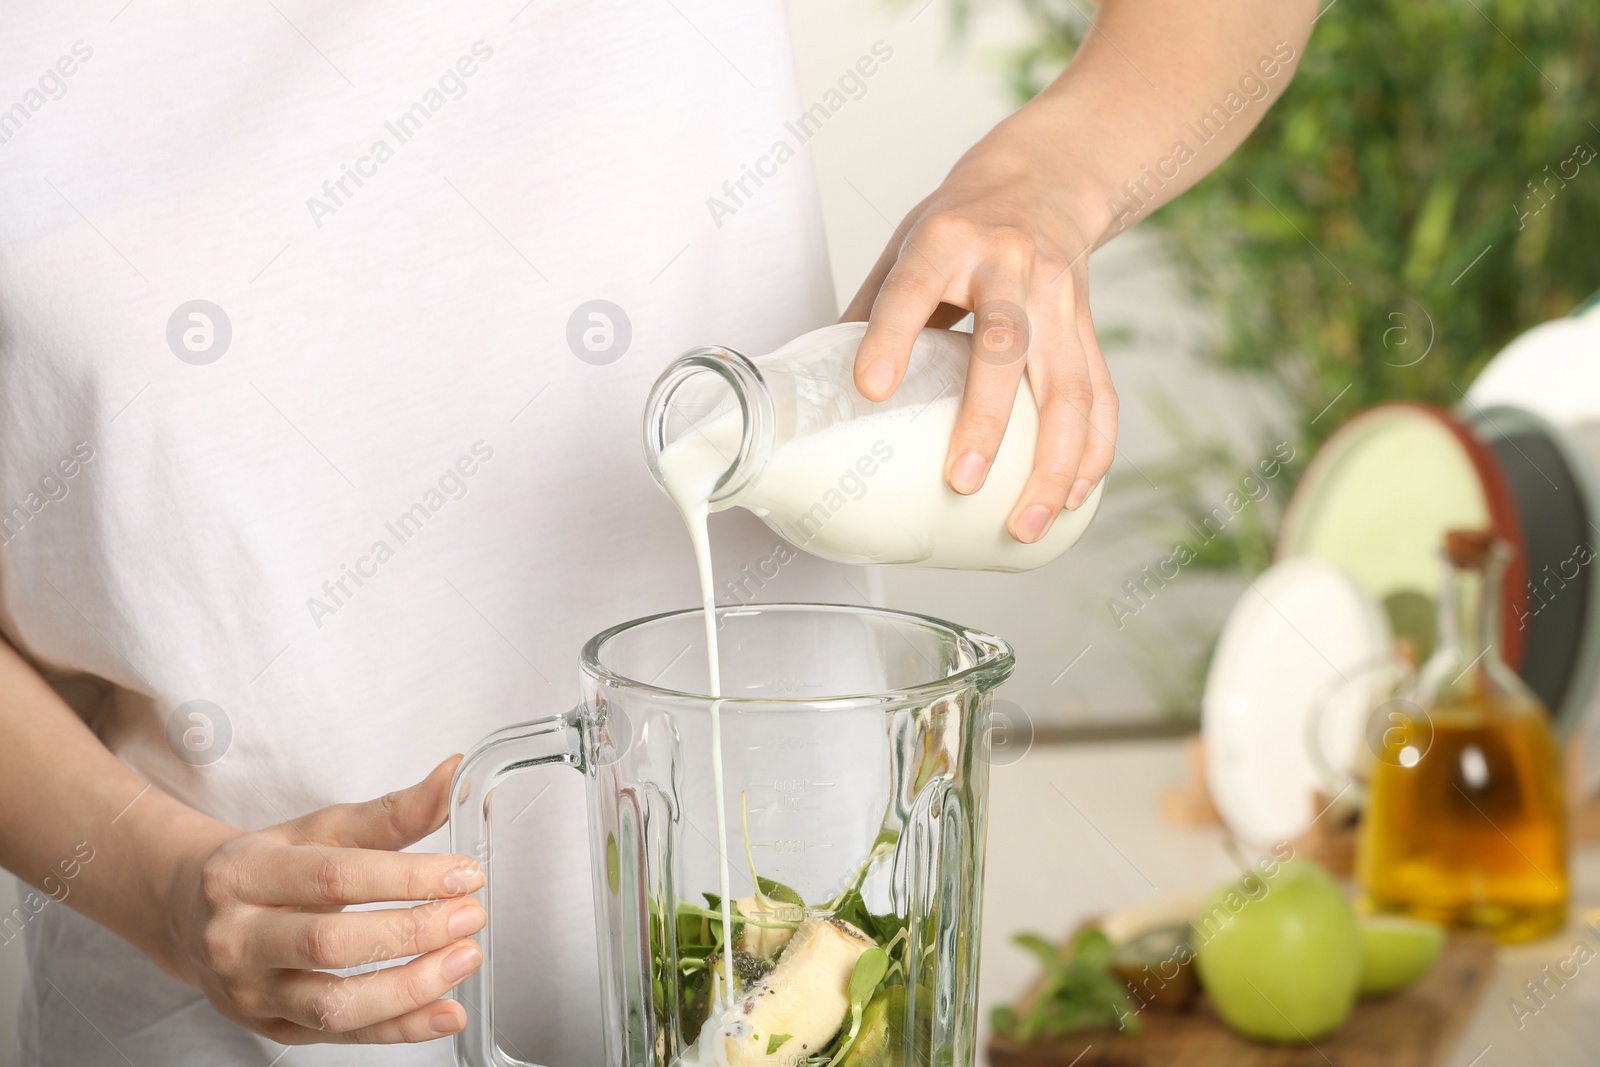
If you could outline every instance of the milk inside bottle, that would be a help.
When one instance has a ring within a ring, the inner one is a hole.
[[[854,388],[852,363],[866,324],[849,322],[811,332],[769,355],[752,359],[724,348],[698,348],[672,363],[655,385],[646,410],[646,450],[653,475],[681,507],[687,487],[711,485],[704,502],[709,511],[744,506],[792,544],[821,557],[843,562],[1004,571],[1031,570],[1060,556],[1079,539],[1098,508],[1103,487],[1098,486],[1077,510],[1061,514],[1044,538],[1030,545],[1014,541],[1005,526],[1032,468],[1040,418],[1026,378],[1021,383],[1001,446],[982,488],[964,497],[944,483],[944,464],[964,389],[971,340],[967,334],[925,328],[915,343],[905,379],[886,402],[869,402]]]

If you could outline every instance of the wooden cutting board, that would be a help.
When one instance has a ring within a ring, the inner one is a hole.
[[[1237,1036],[1222,1023],[1203,996],[1191,1010],[1176,1012],[1142,1011],[1143,1033],[1134,1037],[1111,1031],[1090,1031],[1024,1046],[996,1036],[989,1044],[990,1067],[1300,1067],[1430,1067],[1442,1066],[1473,1013],[1495,968],[1494,942],[1478,935],[1451,935],[1433,971],[1418,984],[1391,997],[1360,1000],[1343,1028],[1312,1046],[1281,1046],[1258,1043]]]

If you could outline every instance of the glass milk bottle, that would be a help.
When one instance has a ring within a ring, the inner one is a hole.
[[[1445,577],[1438,608],[1439,648],[1422,668],[1410,698],[1390,702],[1372,745],[1375,756],[1359,844],[1358,873],[1366,906],[1378,912],[1398,913],[1486,931],[1502,941],[1526,941],[1555,931],[1564,924],[1568,900],[1566,823],[1559,754],[1545,711],[1531,691],[1502,661],[1495,645],[1500,630],[1498,592],[1507,549],[1487,531],[1451,531],[1444,549]]]
[[[982,488],[965,497],[944,483],[944,462],[964,389],[971,336],[935,328],[920,331],[903,383],[886,402],[872,402],[861,396],[853,383],[853,363],[866,323],[844,323],[808,333],[771,354],[754,358],[717,346],[692,350],[674,361],[657,380],[646,406],[644,431],[647,459],[657,483],[701,481],[709,487],[711,510],[744,506],[791,543],[818,556],[846,563],[885,563],[961,569],[1019,571],[1035,568],[1060,556],[1079,539],[1099,506],[1103,483],[1075,511],[1062,513],[1042,540],[1026,545],[1013,540],[1005,526],[1032,468],[1040,418],[1028,381],[1022,381],[1000,449]]]

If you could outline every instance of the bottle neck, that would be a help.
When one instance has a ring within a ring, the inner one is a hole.
[[[1469,666],[1475,671],[1499,663],[1498,639],[1499,599],[1501,564],[1492,560],[1481,567],[1456,567],[1446,561],[1438,614],[1438,647],[1441,653],[1448,653],[1466,671]]]
[[[656,482],[666,488],[660,456],[679,436],[694,435],[702,441],[706,439],[701,426],[736,410],[741,424],[737,442],[717,451],[728,464],[707,498],[712,507],[732,500],[758,477],[772,448],[775,419],[771,393],[761,373],[752,360],[730,349],[714,346],[695,349],[674,360],[657,379],[645,404],[643,431],[646,460]]]

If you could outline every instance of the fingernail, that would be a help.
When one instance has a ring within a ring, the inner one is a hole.
[[[442,1005],[429,1015],[429,1025],[433,1032],[440,1034],[448,1034],[457,1031],[460,1027],[459,1018],[454,1010],[447,1006]]]
[[[894,376],[894,368],[890,362],[883,360],[876,360],[869,364],[863,374],[862,379],[868,393],[874,396],[884,396],[889,393],[893,384]]]
[[[987,460],[981,455],[974,452],[967,452],[960,456],[951,471],[951,487],[959,493],[970,494],[980,489],[987,467]]]
[[[446,872],[443,883],[448,895],[460,895],[473,892],[482,887],[484,878],[481,868],[475,863],[469,860]]]
[[[451,952],[440,964],[440,975],[447,982],[453,985],[459,982],[476,969],[481,958],[480,950],[473,944],[460,947]]]
[[[1049,526],[1052,517],[1050,509],[1043,505],[1032,505],[1025,509],[1018,518],[1016,525],[1017,539],[1024,543],[1034,543],[1042,537]]]
[[[1068,495],[1066,506],[1067,510],[1076,510],[1083,502],[1093,487],[1091,481],[1085,478],[1079,478],[1074,483]]]
[[[484,924],[485,914],[483,908],[474,901],[469,900],[454,911],[447,921],[447,933],[453,939],[464,938],[480,930]]]

